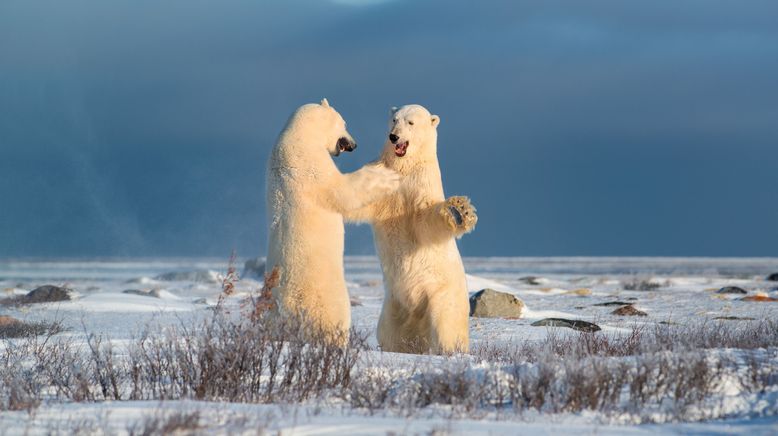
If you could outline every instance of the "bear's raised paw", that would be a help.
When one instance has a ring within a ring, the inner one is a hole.
[[[470,232],[475,227],[477,220],[476,210],[472,205],[467,197],[461,196],[455,196],[447,199],[444,203],[441,211],[444,218],[449,227],[454,230],[459,234]]]

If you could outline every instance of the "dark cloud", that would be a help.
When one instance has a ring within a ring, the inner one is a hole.
[[[384,1],[357,6],[340,2],[275,0],[259,2],[40,2],[8,1],[0,3],[0,256],[183,255],[226,255],[233,247],[246,256],[264,252],[264,160],[288,114],[298,105],[326,97],[340,110],[360,144],[359,152],[337,160],[348,171],[375,157],[383,141],[389,106],[417,102],[441,115],[440,157],[447,194],[470,194],[480,211],[479,230],[460,241],[465,255],[778,255],[778,184],[774,175],[778,154],[778,4],[762,0],[740,4],[725,1],[651,2]],[[350,227],[347,251],[360,254],[373,252],[371,238],[366,227]]]

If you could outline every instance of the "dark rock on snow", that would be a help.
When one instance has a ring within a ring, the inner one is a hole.
[[[570,320],[559,318],[546,318],[532,323],[531,326],[565,327],[584,332],[594,332],[602,330],[598,325],[585,321],[579,320]]]
[[[751,321],[755,320],[755,318],[747,317],[727,316],[719,316],[721,317],[716,317],[712,319],[719,320],[738,320]]]
[[[57,323],[35,322],[27,322],[8,316],[0,315],[0,339],[21,338],[45,334],[48,332],[54,334],[62,331],[61,326]]]
[[[519,318],[525,306],[523,302],[515,296],[511,294],[497,291],[488,288],[477,292],[470,297],[470,316],[474,317],[493,318]]]
[[[522,277],[518,280],[526,284],[535,286],[541,284],[538,277],[532,276],[525,276],[527,277]]]
[[[758,302],[778,302],[778,298],[774,298],[766,295],[755,295],[753,296],[747,296],[739,299],[739,301]]]
[[[739,287],[733,286],[726,286],[717,291],[718,294],[747,294],[747,291]]]
[[[771,274],[766,278],[766,280],[771,281],[778,281],[778,272]]]
[[[247,260],[244,264],[244,269],[242,273],[242,277],[260,279],[264,279],[265,267],[265,258],[254,258]]]
[[[619,308],[610,313],[614,315],[623,316],[647,316],[647,313],[634,308],[635,307],[631,305],[627,305]]]
[[[8,316],[4,315],[0,315],[0,327],[3,327],[14,324],[21,323],[21,321],[15,318]]]
[[[611,301],[609,302],[597,303],[593,305],[596,306],[626,306],[634,304],[635,303],[630,302],[616,301]]]
[[[219,282],[216,274],[208,270],[197,270],[193,271],[184,271],[170,272],[158,275],[153,279],[161,281],[187,281],[205,283],[217,283]]]
[[[125,294],[130,294],[148,297],[158,298],[162,298],[161,297],[159,290],[155,289],[154,289],[147,291],[140,290],[134,289],[128,289],[121,292]]]
[[[20,303],[26,304],[51,302],[66,301],[71,300],[71,290],[69,289],[52,285],[43,285],[31,291],[21,299]]]

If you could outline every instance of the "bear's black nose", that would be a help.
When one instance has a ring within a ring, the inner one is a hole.
[[[398,140],[399,138],[400,137],[394,134],[390,134],[389,137],[389,138],[392,143],[396,143]]]

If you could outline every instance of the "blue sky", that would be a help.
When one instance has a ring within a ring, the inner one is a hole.
[[[770,1],[435,1],[171,1],[64,2],[8,0],[0,5],[0,256],[227,256],[232,248],[245,257],[265,251],[264,170],[266,156],[288,115],[299,105],[326,97],[343,115],[361,147],[337,161],[348,172],[375,158],[384,140],[389,107],[418,102],[440,116],[439,155],[447,194],[469,195],[479,210],[479,228],[459,241],[463,255],[631,255],[778,256],[778,4]],[[374,253],[368,227],[347,227],[347,253]]]

